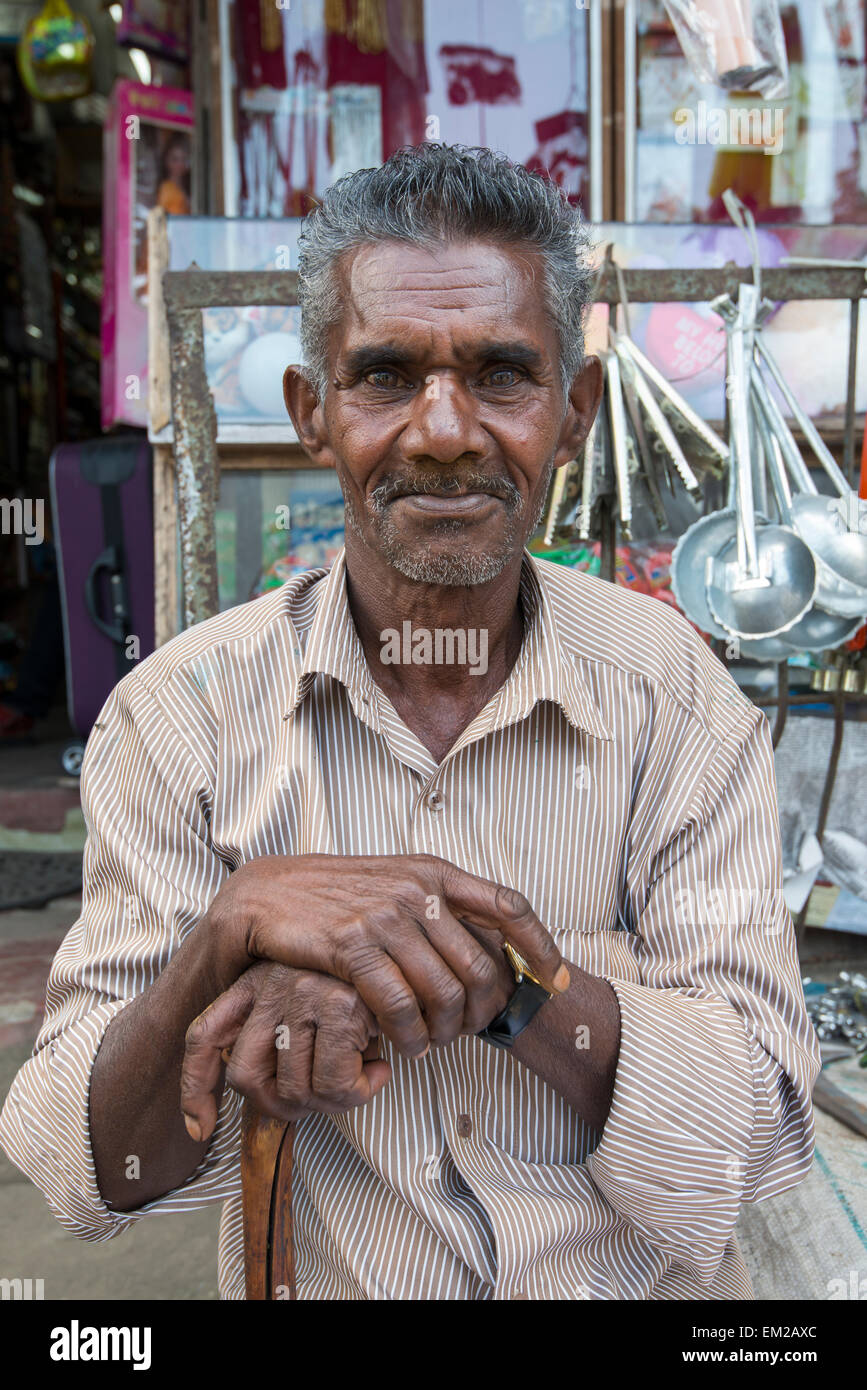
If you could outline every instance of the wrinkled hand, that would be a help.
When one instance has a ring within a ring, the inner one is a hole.
[[[332,976],[354,986],[384,1033],[404,1056],[422,1056],[431,1044],[449,1043],[462,1033],[480,1032],[504,1006],[515,983],[499,949],[502,940],[509,941],[548,988],[559,993],[569,987],[569,975],[554,940],[520,892],[467,873],[445,860],[427,855],[369,856],[263,856],[238,867],[221,890],[215,920],[223,950],[227,939],[235,975],[256,960],[267,960]]]
[[[314,972],[263,962],[248,969],[188,1027],[181,1080],[181,1105],[188,1131],[196,1141],[208,1141],[214,1129],[218,1111],[216,1093],[225,1050],[231,1050],[224,1078],[231,1088],[248,1098],[261,1114],[283,1121],[296,1120],[314,1112],[339,1113],[366,1103],[391,1080],[391,1066],[378,1058],[379,1025],[354,988],[341,981]]]

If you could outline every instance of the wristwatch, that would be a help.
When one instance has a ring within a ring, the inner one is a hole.
[[[516,988],[505,1008],[477,1036],[500,1048],[511,1049],[514,1041],[528,1025],[545,1002],[551,998],[551,994],[533,974],[525,960],[506,942],[503,949],[515,973]]]

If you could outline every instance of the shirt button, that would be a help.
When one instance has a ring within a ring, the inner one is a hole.
[[[457,1134],[462,1138],[470,1138],[473,1129],[471,1117],[467,1114],[460,1114],[457,1118],[457,1125],[456,1123]]]
[[[511,1301],[529,1301],[529,1296],[527,1293],[520,1291],[514,1293],[511,1297]]]
[[[427,804],[430,810],[435,811],[440,811],[444,805],[444,799],[442,795],[439,791],[435,790],[430,792],[427,798]]]

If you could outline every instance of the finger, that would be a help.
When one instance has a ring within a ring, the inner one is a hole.
[[[248,1099],[260,1114],[279,1120],[294,1119],[296,1108],[286,1102],[278,1093],[276,1076],[277,1068],[277,1054],[274,1004],[260,995],[233,1047],[231,1057],[226,1070],[226,1083],[234,1090]]]
[[[532,971],[548,989],[558,993],[564,992],[569,987],[569,972],[551,935],[539,919],[526,898],[518,891],[469,874],[443,860],[442,888],[451,910],[458,919],[464,918],[482,928],[499,931],[502,935],[526,961]]]
[[[193,1021],[186,1033],[180,1085],[181,1106],[189,1134],[199,1142],[207,1142],[216,1124],[218,1109],[215,1092],[218,1085],[223,1061],[221,1055],[222,1050],[233,1046],[255,1002],[259,969],[255,967],[244,974]]]
[[[506,1000],[503,993],[503,979],[508,977],[508,972],[503,971],[485,944],[477,940],[470,928],[453,916],[444,901],[440,908],[438,918],[424,921],[424,928],[433,946],[462,985],[464,997],[463,1013],[458,1032],[477,1033],[505,1006]],[[493,941],[492,933],[488,931],[484,934]]]
[[[448,1044],[461,1034],[465,1022],[466,990],[463,983],[431,939],[433,934],[428,931],[430,924],[423,924],[408,914],[404,928],[389,944],[389,953],[411,988],[422,1011],[431,1045]],[[455,923],[456,929],[469,939],[468,933]],[[483,949],[473,942],[476,953],[483,955]]]
[[[431,1046],[431,1038],[414,991],[396,962],[378,945],[364,941],[358,947],[348,946],[341,961],[341,977],[351,982],[378,1022],[381,1030],[401,1053],[408,1057],[424,1056]]]
[[[313,1084],[311,1080],[316,1030],[315,1019],[311,1018],[308,1011],[303,1011],[297,999],[294,995],[290,1001],[287,1015],[288,1031],[286,1039],[287,1046],[277,1047],[276,1087],[278,1095],[287,1103],[308,1106]]]
[[[343,1111],[365,1104],[387,1083],[391,1075],[391,1068],[387,1062],[380,1060],[364,1063],[363,1052],[367,1045],[368,1029],[347,1031],[346,1019],[332,1013],[330,1017],[321,1019],[317,1028],[312,1074],[312,1108],[317,1109],[323,1106],[338,1108]]]

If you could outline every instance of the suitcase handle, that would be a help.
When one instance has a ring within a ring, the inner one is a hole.
[[[85,600],[88,613],[97,628],[115,643],[122,644],[127,634],[129,618],[124,581],[117,546],[108,546],[97,558],[92,565],[85,582]],[[105,621],[98,612],[99,603],[97,585],[98,574],[104,570],[109,571],[112,609],[116,622],[112,624]]]

